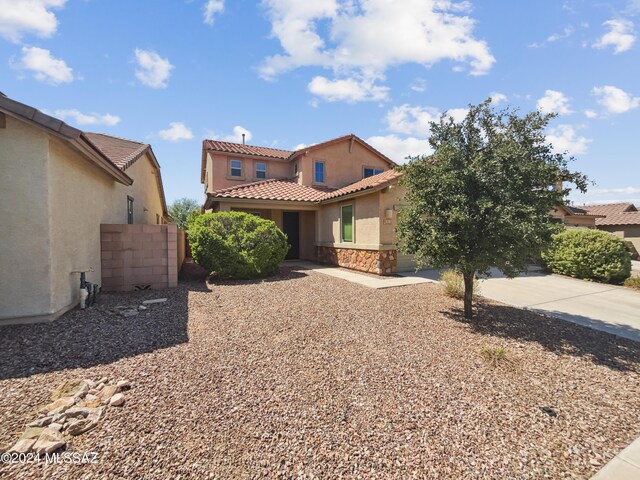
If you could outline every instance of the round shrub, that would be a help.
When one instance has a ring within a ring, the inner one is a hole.
[[[226,279],[251,279],[272,275],[278,272],[278,266],[284,259],[289,248],[286,236],[272,221],[263,219],[251,214],[240,212],[219,212],[202,214],[192,220],[189,226],[188,236],[194,262],[201,266],[216,277]]]
[[[630,276],[631,268],[631,255],[623,240],[609,233],[591,229],[567,229],[553,236],[551,246],[542,254],[542,258],[552,272],[579,278],[609,283],[620,283]]]

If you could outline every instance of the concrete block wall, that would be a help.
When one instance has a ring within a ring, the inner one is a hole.
[[[131,291],[141,288],[162,289],[177,287],[179,265],[178,248],[178,233],[176,225],[111,224],[101,224],[101,246],[102,290],[107,291]]]

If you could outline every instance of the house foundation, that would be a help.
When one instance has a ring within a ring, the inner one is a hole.
[[[397,268],[397,250],[384,250],[356,249],[319,246],[315,246],[316,261],[323,264],[334,265],[359,271],[381,275],[390,275],[396,272]]]

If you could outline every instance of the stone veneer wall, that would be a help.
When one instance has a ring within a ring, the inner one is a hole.
[[[388,275],[396,272],[397,264],[397,254],[396,250],[380,250],[354,249],[316,246],[315,251],[317,261],[324,264],[335,265],[355,270],[382,275]]]
[[[153,289],[177,287],[179,265],[178,248],[178,233],[176,225],[109,224],[101,224],[101,245],[102,289],[106,291],[130,291],[148,286]]]

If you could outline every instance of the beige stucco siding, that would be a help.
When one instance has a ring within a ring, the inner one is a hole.
[[[363,170],[364,166],[386,170],[390,168],[388,164],[375,154],[356,141],[344,141],[320,147],[298,157],[300,175],[298,179],[299,184],[313,185],[314,161],[321,161],[325,163],[325,185],[336,187],[345,186],[363,179]]]
[[[320,212],[319,244],[323,246],[337,246],[347,248],[378,248],[380,244],[380,223],[379,210],[380,192],[375,192],[370,194],[361,196],[340,202],[331,203],[323,205]],[[341,210],[344,205],[353,205],[354,224],[353,235],[353,242],[341,242]]]
[[[47,135],[40,130],[7,116],[5,128],[0,128],[0,164],[2,171],[0,178],[0,202],[2,206],[0,236],[0,272],[0,319],[21,316],[31,316],[51,311],[49,281],[50,277],[49,258],[49,222],[47,172],[48,142]]]
[[[221,189],[264,180],[255,178],[255,167],[256,163],[267,163],[267,179],[274,179],[289,178],[292,176],[291,167],[288,162],[284,160],[266,159],[240,155],[236,156],[232,154],[207,152],[205,177],[207,183],[205,192],[210,192]],[[229,161],[232,159],[242,161],[242,177],[229,177]]]
[[[598,226],[598,229],[612,233],[623,239],[632,243],[637,251],[640,252],[640,226],[630,225],[617,225],[613,226]]]
[[[124,172],[133,180],[133,185],[127,186],[116,183],[116,191],[109,210],[114,216],[114,220],[110,222],[106,221],[102,223],[127,223],[126,206],[126,199],[127,195],[134,197],[134,215],[133,224],[157,224],[157,214],[162,222],[163,213],[161,193],[159,188],[156,169],[147,152],[144,157],[139,159]]]

